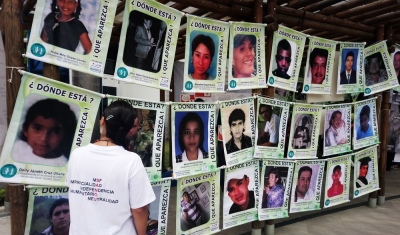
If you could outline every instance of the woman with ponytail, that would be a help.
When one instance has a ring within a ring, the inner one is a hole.
[[[148,204],[155,200],[155,196],[140,158],[137,154],[124,150],[125,137],[131,128],[136,117],[134,110],[130,104],[124,101],[118,100],[110,104],[104,111],[100,124],[102,130],[100,139],[96,143],[81,147],[73,151],[70,157],[67,179],[69,187],[70,217],[71,215],[70,233],[75,235],[84,234],[146,234],[146,226],[148,214]]]

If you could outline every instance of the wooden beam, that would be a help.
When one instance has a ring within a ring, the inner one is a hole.
[[[391,12],[396,11],[400,9],[400,3],[399,5],[391,6],[390,6],[372,11],[362,14],[348,18],[347,20],[355,22],[359,22],[365,20],[382,15]]]
[[[363,4],[368,4],[368,3],[376,1],[377,0],[352,0],[347,2],[333,6],[327,7],[318,12],[319,14],[326,15],[331,15],[351,9],[354,7],[359,6]]]
[[[280,5],[290,2],[290,0],[276,0],[276,5]]]
[[[122,0],[122,1],[118,3],[116,10],[116,15],[117,15],[123,12],[125,8],[125,4],[126,0]]]
[[[362,31],[345,27],[337,26],[331,24],[323,23],[315,21],[305,19],[302,24],[305,27],[323,30],[327,31],[331,31],[333,33],[340,33],[350,35],[357,37],[363,37],[367,39],[375,38],[375,34]],[[277,14],[278,19],[278,23],[284,23],[290,25],[297,25],[300,19],[300,18],[288,16],[286,15]]]
[[[325,7],[330,6],[339,2],[344,1],[342,0],[324,0],[322,1],[318,1],[315,3],[307,6],[303,8],[304,11],[313,12],[323,9]]]
[[[276,9],[277,13],[293,17],[296,17],[300,19],[306,19],[316,21],[321,23],[325,23],[329,24],[333,26],[340,26],[348,28],[354,29],[371,33],[374,33],[376,29],[377,28],[369,26],[366,24],[362,24],[348,21],[329,16],[322,15],[317,13],[312,13],[305,11],[301,10],[297,10],[286,7],[278,6],[276,6]]]
[[[295,9],[301,8],[306,6],[315,2],[315,0],[293,0],[292,2],[291,0],[287,6],[288,7]]]
[[[37,0],[25,0],[23,4],[23,11],[22,9],[23,14],[27,14],[30,13],[36,4],[37,2]],[[1,3],[0,5],[1,7]]]
[[[400,15],[400,11],[395,11],[397,12],[394,12],[382,15],[362,21],[363,24],[371,24],[375,25],[380,24],[385,24],[386,26],[387,21],[391,20],[395,20],[399,19]]]
[[[334,15],[335,17],[343,19],[351,17],[357,15],[363,14],[368,12],[372,10],[379,9],[397,4],[397,0],[381,0],[368,4],[364,5],[341,12]]]
[[[177,10],[181,11],[186,8],[190,6],[184,4],[176,3],[177,4],[173,4],[171,7]]]

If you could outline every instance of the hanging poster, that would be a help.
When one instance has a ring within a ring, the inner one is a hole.
[[[186,45],[184,75],[184,81],[183,92],[224,92],[226,63],[225,63],[227,55],[229,34],[229,23],[190,15],[187,15]]]
[[[6,78],[6,61],[5,54],[2,37],[0,37],[0,153],[2,150],[7,131],[7,112],[6,83],[7,79]],[[2,35],[1,30],[0,31],[0,35]]]
[[[229,62],[228,65],[228,90],[254,89],[255,88],[266,88],[266,75],[264,58],[265,60],[265,25],[261,24],[241,22],[229,22],[230,24]]]
[[[363,67],[364,59],[364,49],[365,43],[341,42],[340,45],[338,73],[337,82],[337,94],[358,93],[363,93],[363,87],[364,65]]]
[[[399,155],[400,151],[400,94],[398,93],[393,93],[392,98],[390,109],[389,123],[388,128],[387,151],[393,153],[398,153],[395,155]]]
[[[378,145],[376,145],[371,147],[355,153],[354,156],[354,183],[353,187],[354,191],[354,198],[356,198],[369,193],[380,189],[379,187],[378,166],[377,149]]]
[[[69,158],[71,151],[90,142],[99,104],[102,98],[100,94],[96,93],[43,77],[25,72],[23,76],[2,153],[0,159],[0,181],[5,182],[54,186],[65,185],[65,177]]]
[[[325,185],[325,197],[324,208],[334,206],[345,203],[350,201],[349,199],[350,181],[351,163],[351,159],[352,153],[347,155],[341,156],[333,158],[327,159],[327,167]]]
[[[268,220],[273,219],[284,218],[288,217],[288,209],[290,197],[291,183],[292,185],[293,179],[294,161],[274,160],[263,160],[263,164],[261,181],[262,189],[263,187],[262,194],[260,191],[260,201],[258,209],[259,220]]]
[[[338,105],[330,105],[326,106],[326,112],[324,126],[323,156],[327,156],[337,154],[342,154],[347,152],[351,152],[351,114],[352,104],[340,104]]]
[[[289,141],[290,141],[288,149],[288,158],[293,159],[299,159],[316,158],[317,149],[318,145],[318,139],[320,124],[321,114],[323,106],[307,104],[294,104],[293,111],[292,121],[291,126],[291,130]]]
[[[163,181],[155,182],[151,183],[156,198],[151,204],[150,202],[148,210],[149,212],[146,230],[146,234],[151,235],[163,234],[167,234],[168,207],[169,203],[171,180],[161,180]]]
[[[331,92],[332,75],[334,67],[334,63],[336,46],[337,42],[331,40],[315,37],[311,37],[308,50],[307,57],[307,61],[305,70],[304,79],[303,93],[312,94],[330,94]]]
[[[220,174],[219,170],[217,171],[195,176],[187,177],[178,179],[177,186],[176,220],[176,234],[187,235],[195,234],[198,235],[215,233],[219,231],[219,224],[220,180]]]
[[[118,53],[114,78],[120,80],[157,88],[166,90],[170,90],[170,85],[178,35],[182,13],[179,11],[156,1],[136,0],[131,1],[126,1]]]
[[[149,177],[150,182],[155,182],[161,180],[162,162],[162,155],[164,135],[164,128],[166,109],[166,104],[164,103],[148,101],[111,96],[107,96],[109,104],[116,100],[123,100],[131,104],[137,115],[131,130],[129,132],[126,137],[126,144],[125,149],[139,155],[142,160],[144,166]]]
[[[216,118],[216,103],[176,103],[171,104],[171,122],[172,140],[172,157],[174,177],[177,178],[214,171],[216,167],[216,149],[215,145],[217,136],[215,132]]]
[[[391,54],[392,62],[393,60],[393,65],[396,75],[399,85],[400,83],[400,46],[399,44],[395,44],[395,51]],[[392,89],[400,93],[400,86],[396,87],[395,87]]]
[[[284,153],[285,142],[286,136],[287,122],[289,115],[289,109],[290,103],[283,101],[261,97],[259,96],[257,99],[257,104],[258,113],[257,118],[256,141],[254,157],[259,158],[284,158]]]
[[[258,220],[259,186],[259,160],[253,160],[226,168],[225,175],[223,206],[223,229],[233,227],[253,221]]]
[[[268,85],[283,89],[292,91],[296,91],[296,86],[300,70],[302,57],[305,43],[307,36],[302,33],[286,27],[280,25],[278,30],[274,32],[273,42],[271,55],[275,57],[270,61],[269,70],[268,81]]]
[[[247,161],[253,158],[255,138],[255,122],[254,97],[237,100],[233,100],[220,102],[220,107],[222,127],[222,132],[226,165],[230,166]]]
[[[366,48],[365,49],[365,58],[364,63],[365,69],[365,73],[364,94],[369,95],[374,94],[378,92],[399,86],[399,84],[395,70],[389,53],[387,48],[386,41],[382,41]]]
[[[324,172],[325,160],[300,160],[295,162],[294,180],[292,187],[291,196],[290,213],[318,210],[320,209],[320,202],[322,195],[321,193],[323,177]]]
[[[27,57],[33,59],[97,76],[102,78],[105,65],[117,4],[117,1],[102,1],[94,0],[80,1],[82,0],[70,1],[64,5],[64,1],[48,0],[40,0],[36,2],[34,18],[32,23],[32,27],[26,53]]]
[[[367,100],[356,102],[354,103],[354,107],[355,113],[354,113],[353,144],[353,149],[355,150],[372,145],[379,143],[378,126],[377,122],[376,103],[376,98],[372,98]]]
[[[52,187],[34,186],[29,189],[29,195],[28,208],[24,235],[51,234],[55,234],[55,230],[63,234],[68,234],[70,225],[70,216],[68,194],[68,187]]]

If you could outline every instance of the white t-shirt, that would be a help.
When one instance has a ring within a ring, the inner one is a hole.
[[[77,149],[72,152],[69,163],[67,177],[67,182],[69,186],[69,200],[71,221],[70,230],[70,235],[105,234],[103,235],[129,234],[137,235],[134,225],[132,217],[131,210],[145,206],[155,200],[155,196],[141,160],[137,154],[126,151],[122,146],[99,146],[92,144]]]
[[[278,132],[280,125],[280,119],[276,114],[272,114],[271,119],[271,121],[267,121],[265,127],[264,132],[268,132],[270,136],[269,142],[275,144],[277,144],[279,140],[279,136],[277,132]]]
[[[56,166],[64,166],[68,163],[68,159],[63,155],[60,156],[56,158],[46,158],[35,155],[31,146],[26,142],[22,140],[17,140],[14,144],[11,156],[15,162],[28,163],[41,165]]]

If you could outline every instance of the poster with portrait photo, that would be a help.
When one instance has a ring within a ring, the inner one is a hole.
[[[281,25],[280,25],[278,30],[274,32],[272,50],[271,54],[273,57],[270,62],[269,68],[268,81],[268,85],[292,91],[296,91],[296,87],[297,81],[299,75],[301,63],[304,47],[306,40],[307,36],[302,33],[286,27]]]
[[[254,158],[284,158],[284,150],[286,137],[287,121],[289,117],[289,112],[290,102],[281,101],[276,99],[271,99],[259,96],[257,99],[257,121],[255,143]]]
[[[295,168],[293,178],[294,178],[292,186],[291,193],[290,213],[318,210],[320,209],[320,202],[322,195],[321,191],[322,187],[323,176],[324,172],[325,160],[300,160],[295,162]]]
[[[386,41],[382,41],[365,48],[365,54],[364,65],[365,69],[364,86],[364,95],[369,95],[374,94],[378,92],[390,89],[399,86],[399,84],[392,60],[392,59],[388,51]]]
[[[349,198],[350,182],[351,164],[351,160],[352,154],[346,154],[348,155],[340,156],[336,157],[327,159],[327,168],[325,180],[324,208],[330,207],[345,203],[350,201]]]
[[[379,190],[378,163],[377,153],[377,149],[378,145],[373,146],[365,149],[355,153],[354,156],[354,177],[353,188],[354,192],[353,196],[356,198],[367,194],[371,192]]]
[[[163,180],[158,182],[153,182],[151,183],[156,199],[151,203],[149,205],[148,209],[149,213],[148,217],[146,230],[147,234],[155,235],[160,234],[166,234],[167,232],[168,209],[170,192],[171,180]]]
[[[307,59],[304,76],[303,93],[312,94],[331,94],[332,72],[333,74],[336,45],[338,42],[330,40],[316,37],[311,37],[308,48]]]
[[[230,22],[230,35],[228,69],[228,90],[237,90],[246,89],[265,88],[266,86],[266,70],[264,61],[265,57],[265,25],[263,24],[240,22]]]
[[[161,102],[146,101],[142,100],[112,96],[107,96],[109,105],[112,101],[123,100],[131,104],[135,111],[136,117],[132,128],[128,133],[126,137],[126,144],[125,149],[131,152],[133,152],[139,155],[141,159],[149,178],[150,182],[156,182],[161,180],[162,162],[162,154],[164,137],[164,126],[166,118],[165,116],[167,105]]]
[[[138,0],[134,1],[126,1],[118,52],[116,65],[114,74],[114,78],[122,81],[134,83],[166,90],[170,90],[170,85],[178,35],[182,13],[179,11],[156,1],[143,1]]]
[[[291,125],[291,129],[288,147],[288,159],[303,159],[316,158],[316,156],[318,145],[318,139],[322,110],[323,106],[319,105],[305,104],[294,104],[293,109],[292,121]]]
[[[216,103],[196,103],[192,102],[188,103],[183,103],[175,102],[171,104],[171,127],[172,141],[172,160],[174,177],[177,178],[210,172],[216,170],[216,149],[215,145],[217,136],[215,132],[216,118]]]
[[[392,98],[392,100],[390,108],[390,112],[389,121],[390,125],[388,127],[387,151],[392,153],[396,153],[397,157],[400,152],[400,94],[398,93],[393,93]]]
[[[226,168],[225,173],[223,205],[223,229],[232,227],[258,220],[259,188],[259,179],[260,169],[258,160],[252,160],[229,167]]]
[[[226,59],[228,50],[229,30],[229,23],[195,16],[191,15],[187,15],[187,26],[186,33],[185,64],[184,68],[183,91],[186,92],[224,92],[225,82]]]
[[[337,154],[342,154],[347,152],[351,152],[351,114],[352,104],[340,104],[338,105],[329,105],[325,106],[326,110],[324,125],[323,156],[327,156]]]
[[[220,181],[220,170],[195,176],[181,178],[177,180],[177,186],[176,221],[176,234],[189,235],[194,234],[198,235],[207,234],[212,234],[220,231],[219,226]]]
[[[379,139],[377,119],[376,106],[376,97],[370,99],[357,102],[354,103],[354,111],[355,109],[354,117],[353,140],[353,150],[355,150],[379,143]]]
[[[13,113],[0,159],[0,181],[4,182],[56,186],[64,186],[70,153],[76,148],[89,144],[93,130],[99,105],[102,98],[100,94],[43,77],[25,72],[22,79]]]
[[[338,67],[337,86],[337,94],[359,93],[363,93],[363,84],[364,68],[363,64],[364,60],[364,51],[365,43],[344,42],[340,42],[340,47]]]
[[[68,234],[70,223],[70,216],[68,194],[68,187],[53,187],[33,186],[28,189],[29,195],[28,207],[24,235],[51,234],[55,234],[55,232],[60,232],[64,234]]]
[[[391,55],[392,60],[394,69],[395,71],[398,82],[400,85],[400,45],[398,44],[394,44],[395,50]],[[395,87],[392,89],[400,93],[400,86],[396,87]]]
[[[290,197],[290,193],[292,181],[293,181],[294,161],[284,160],[263,160],[262,163],[263,169],[262,167],[261,182],[262,190],[260,190],[259,197],[260,195],[259,201],[258,212],[259,220],[266,220],[284,218],[288,217],[288,209]]]
[[[34,18],[32,23],[32,27],[26,53],[26,57],[40,61],[71,69],[100,77],[102,77],[107,55],[116,8],[118,2],[114,1],[81,0],[73,1],[41,0],[36,2]]]
[[[239,99],[220,102],[220,107],[222,132],[226,165],[227,167],[247,161],[253,158],[256,128],[255,126],[254,97]]]

